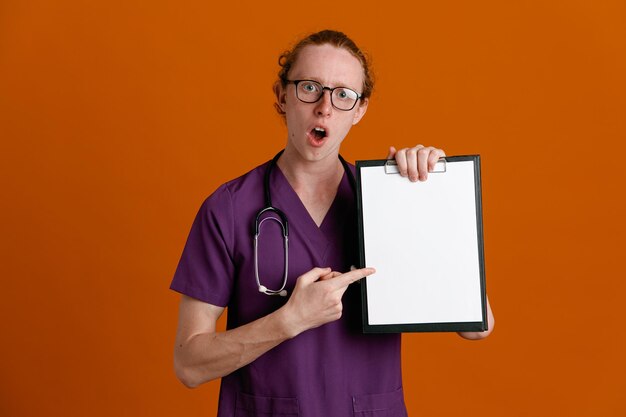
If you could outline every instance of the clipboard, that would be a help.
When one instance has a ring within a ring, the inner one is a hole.
[[[361,280],[363,333],[434,332],[487,331],[487,318],[481,192],[480,155],[442,157],[437,163],[434,172],[429,173],[427,181],[414,183],[399,175],[395,161],[381,160],[356,161],[356,169],[360,267],[369,266],[376,268],[376,274]]]

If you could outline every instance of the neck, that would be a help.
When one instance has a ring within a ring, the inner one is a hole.
[[[277,164],[289,182],[296,191],[304,189],[316,189],[320,187],[328,187],[336,189],[343,176],[344,169],[338,157],[338,152],[331,153],[322,159],[314,161],[306,160],[298,153],[288,146],[277,162]]]

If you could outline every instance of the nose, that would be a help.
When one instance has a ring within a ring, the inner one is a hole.
[[[322,96],[316,104],[315,111],[318,116],[326,117],[330,115],[332,111],[331,91],[324,90]]]

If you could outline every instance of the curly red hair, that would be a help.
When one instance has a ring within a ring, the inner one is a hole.
[[[281,68],[278,73],[278,79],[274,84],[274,91],[276,92],[279,85],[286,89],[288,78],[288,73],[296,61],[301,50],[307,46],[312,45],[322,45],[329,44],[338,48],[344,48],[359,60],[362,66],[364,74],[364,78],[362,92],[362,99],[370,98],[374,85],[374,81],[373,72],[371,66],[371,59],[348,36],[341,32],[332,30],[323,30],[318,32],[311,34],[298,42],[293,48],[282,53],[278,59],[278,63]],[[280,106],[278,102],[274,104],[278,113],[284,116],[285,113]]]

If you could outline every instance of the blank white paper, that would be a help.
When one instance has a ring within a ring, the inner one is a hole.
[[[431,173],[427,181],[414,183],[397,174],[386,174],[383,166],[361,167],[364,246],[367,266],[376,268],[377,273],[367,278],[367,295],[369,325],[468,322],[482,322],[481,288],[474,169],[474,161],[447,162],[446,173]]]

